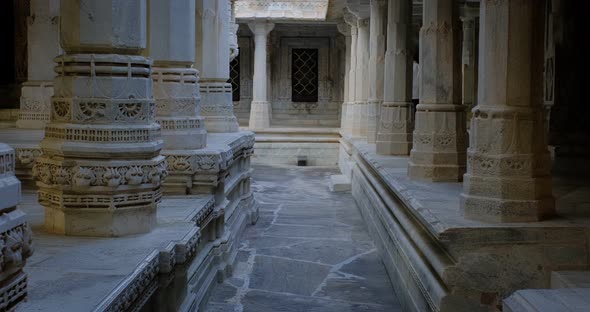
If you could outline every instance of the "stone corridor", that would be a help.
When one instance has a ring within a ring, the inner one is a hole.
[[[382,311],[393,312],[402,311],[388,278],[385,269],[369,236],[354,200],[350,193],[331,193],[327,188],[329,176],[337,172],[333,169],[256,166],[252,185],[260,210],[260,217],[256,226],[248,227],[242,239],[233,276],[214,288],[205,311],[209,312],[226,311],[280,311],[284,312],[299,311],[344,312],[351,311]]]

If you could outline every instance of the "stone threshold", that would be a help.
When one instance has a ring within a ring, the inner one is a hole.
[[[390,279],[406,311],[491,311],[501,306],[502,300],[516,290],[526,288],[545,288],[549,286],[551,272],[558,270],[583,270],[590,267],[590,252],[587,243],[589,239],[589,219],[568,213],[570,206],[590,202],[590,192],[575,193],[586,186],[582,183],[554,179],[558,209],[563,215],[554,219],[535,223],[489,223],[469,220],[461,216],[459,196],[462,187],[462,183],[435,183],[411,181],[406,177],[408,157],[381,156],[375,154],[375,146],[344,135],[341,144],[341,159],[350,159],[352,170],[352,192],[389,273]]]
[[[20,208],[27,213],[34,235],[35,253],[29,260],[25,269],[29,274],[29,294],[27,302],[20,305],[17,310],[26,311],[124,311],[146,305],[170,307],[170,303],[179,306],[186,294],[187,276],[180,273],[191,263],[212,257],[214,242],[208,242],[204,230],[212,218],[215,201],[213,195],[185,196],[165,196],[159,206],[157,216],[157,226],[149,233],[118,238],[73,237],[53,235],[43,230],[44,210],[40,205],[36,203],[36,195],[31,191],[25,191]],[[211,285],[202,285],[205,289]]]

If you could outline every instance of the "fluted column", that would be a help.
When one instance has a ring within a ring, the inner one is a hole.
[[[196,0],[196,51],[195,66],[200,72],[201,113],[206,120],[205,125],[208,132],[236,132],[240,129],[233,111],[232,92],[231,84],[227,82],[229,78],[230,42],[230,0]]]
[[[262,21],[248,24],[249,27],[254,34],[255,53],[254,60],[253,89],[253,99],[251,105],[249,128],[254,130],[270,128],[271,111],[270,104],[267,97],[267,47],[268,35],[274,27],[274,24]]]
[[[412,94],[412,78],[413,71],[411,53],[411,10],[412,4],[411,0],[388,0],[387,47],[385,58],[384,82],[385,82],[383,103],[381,109],[376,148],[378,154],[387,155],[408,155],[412,147],[412,135],[413,125],[411,104]]]
[[[453,0],[424,0],[423,26],[420,31],[420,53],[421,75],[420,102],[417,106],[415,118],[415,128],[413,134],[413,147],[411,152],[408,173],[411,178],[433,181],[461,181],[465,169],[466,135],[465,115],[464,108],[461,104],[461,75],[460,62],[461,51],[460,47],[461,31],[459,20],[457,3]]]
[[[343,100],[341,112],[341,130],[346,133],[350,132],[350,126],[347,121],[348,108],[349,104],[349,90],[350,68],[351,41],[351,35],[350,26],[346,23],[341,23],[337,25],[339,31],[345,38],[345,57],[344,61],[345,65],[345,72],[343,96]]]
[[[378,115],[383,101],[384,79],[384,70],[385,44],[386,34],[385,29],[387,9],[387,0],[371,0],[370,5],[370,34],[369,38],[370,46],[369,69],[369,80],[367,108],[367,141],[375,144],[377,136]]]
[[[356,65],[357,61],[358,24],[357,18],[350,12],[346,11],[344,15],[345,22],[350,26],[351,41],[350,39],[350,49],[348,81],[348,101],[345,119],[347,127],[344,131],[352,135],[354,116],[357,111],[356,98],[356,83],[357,79],[356,75],[357,69]]]
[[[167,173],[164,157],[159,155],[162,144],[160,128],[155,119],[155,106],[152,94],[151,61],[140,55],[146,44],[146,0],[128,0],[123,4],[118,0],[62,0],[60,36],[65,54],[56,57],[55,95],[52,99],[51,120],[45,130],[45,137],[40,145],[44,155],[38,158],[33,170],[39,189],[39,201],[45,208],[45,226],[47,231],[67,235],[118,236],[150,231],[156,220],[156,207],[161,197],[161,182]]]
[[[30,16],[27,17],[28,21],[27,36],[28,76],[28,81],[23,84],[21,93],[19,117],[16,124],[18,128],[43,129],[49,120],[50,113],[51,97],[53,94],[53,79],[55,75],[53,69],[54,65],[53,58],[62,52],[59,43],[59,12],[60,0],[32,0],[30,4]]]
[[[479,60],[480,74],[478,93],[478,104],[473,111],[468,159],[461,205],[464,215],[469,218],[503,222],[535,221],[548,217],[554,213],[550,171],[551,162],[547,147],[545,122],[542,96],[543,78],[543,8],[534,0],[485,1],[481,3]]]
[[[369,19],[358,20],[358,31],[356,55],[356,68],[355,91],[355,103],[353,111],[353,122],[352,135],[356,138],[366,138],[367,134],[367,107],[369,82],[367,78],[369,73],[368,67],[369,59]]]

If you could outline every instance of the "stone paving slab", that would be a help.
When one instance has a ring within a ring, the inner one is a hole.
[[[260,217],[256,226],[247,228],[241,242],[233,277],[215,287],[205,311],[210,312],[227,312],[232,311],[255,312],[275,311],[288,312],[294,311],[331,312],[384,311],[391,312],[401,311],[400,305],[373,243],[370,239],[361,216],[350,193],[331,193],[328,188],[329,177],[335,173],[337,169],[255,166],[252,188],[255,190],[255,197],[260,206]]]

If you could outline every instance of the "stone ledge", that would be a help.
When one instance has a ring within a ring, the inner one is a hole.
[[[567,289],[552,290],[546,289],[538,290],[528,289],[518,291],[504,301],[503,308],[503,312],[587,312],[590,306],[590,288],[569,288]]]
[[[551,271],[566,269],[584,269],[589,265],[587,239],[588,219],[574,217],[566,215],[556,219],[537,223],[520,223],[500,224],[467,220],[461,216],[459,197],[461,183],[432,183],[411,181],[406,177],[408,157],[379,156],[375,154],[375,146],[343,137],[344,143],[351,143],[350,155],[345,148],[339,152],[353,158],[352,191],[381,254],[404,307],[409,311],[477,311],[498,308],[503,299],[516,290],[526,288],[547,288]],[[568,189],[558,192],[558,198],[576,188],[570,185]],[[588,196],[577,196],[574,200],[586,202],[590,201]],[[571,200],[561,201],[561,205],[571,205]]]
[[[94,306],[97,311],[120,311],[129,306],[139,306],[152,296],[173,295],[177,298],[182,295],[181,282],[162,283],[171,272],[181,276],[180,268],[183,263],[192,263],[198,259],[214,256],[208,246],[215,242],[199,242],[202,237],[206,237],[210,219],[205,214],[211,214],[215,199],[211,195],[193,196],[171,196],[164,199],[158,210],[158,225],[151,233],[122,238],[89,238],[54,236],[43,231],[43,208],[35,202],[35,195],[30,191],[25,193],[22,209],[28,213],[36,240],[36,254],[31,258],[25,270],[31,273],[29,277],[29,300],[20,307],[24,312],[29,309],[39,311],[54,311],[58,310],[85,311]],[[60,292],[49,291],[56,282],[60,283]],[[56,295],[70,292],[71,296],[65,297]],[[74,296],[80,300],[71,300]]]

